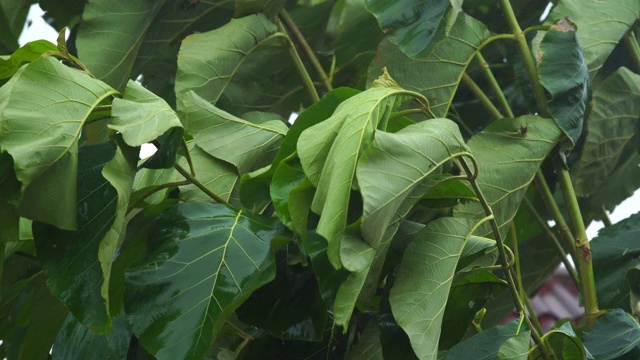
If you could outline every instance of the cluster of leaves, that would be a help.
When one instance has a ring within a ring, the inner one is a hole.
[[[336,0],[194,0],[40,0],[47,21],[61,31],[57,45],[43,40],[17,46],[30,1],[0,1],[0,66],[0,356],[12,359],[149,359],[413,359],[539,359],[634,359],[640,357],[640,264],[635,236],[640,229],[640,214],[607,228],[590,245],[583,237],[585,222],[600,218],[639,188],[640,48],[636,39],[640,9],[638,0],[556,1],[545,23],[539,19],[548,1],[502,0]],[[569,254],[577,267],[567,262],[587,307],[584,325],[563,321],[544,334],[533,312],[524,313],[529,297]],[[521,317],[503,326],[496,326],[515,305]],[[143,144],[153,144],[158,150],[147,159],[138,158]],[[293,126],[284,120],[298,113]]]

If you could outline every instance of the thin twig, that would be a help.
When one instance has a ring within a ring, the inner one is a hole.
[[[462,80],[469,89],[473,92],[476,97],[488,112],[492,115],[494,119],[500,119],[504,117],[487,96],[484,92],[472,78],[468,74],[464,73],[462,77]]]
[[[284,36],[287,41],[289,53],[299,73],[308,92],[311,101],[315,103],[319,101],[319,96],[311,78],[302,61],[297,51],[295,46],[283,25],[282,21],[278,19],[277,24],[279,30]]]

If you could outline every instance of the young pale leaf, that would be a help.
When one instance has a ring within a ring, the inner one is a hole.
[[[298,153],[305,173],[317,189],[312,205],[312,210],[321,216],[316,232],[329,240],[329,259],[336,268],[340,267],[340,235],[346,226],[349,198],[355,176],[356,165],[360,156],[373,140],[375,131],[381,122],[386,122],[391,112],[403,101],[411,96],[420,96],[418,94],[398,88],[375,87],[352,97],[340,104],[332,116],[328,119],[303,131],[298,142]]]
[[[470,359],[479,360],[492,360],[498,357],[502,347],[509,339],[517,338],[514,342],[519,343],[521,339],[519,336],[522,333],[528,333],[531,331],[526,328],[526,324],[523,324],[523,319],[517,319],[512,322],[503,326],[491,328],[475,335],[455,346],[448,352],[446,360],[466,360]],[[513,345],[507,345],[509,349]]]
[[[577,37],[584,50],[584,56],[591,80],[593,79],[624,34],[630,29],[640,16],[640,2],[632,0],[584,1],[578,0],[564,0],[556,3],[547,20],[549,26],[559,20],[568,17],[578,25]]]
[[[243,120],[213,106],[194,92],[190,91],[182,97],[182,110],[185,116],[189,130],[198,146],[211,155],[217,158],[235,165],[240,173],[245,173],[270,164],[277,152],[280,144],[287,132],[288,128],[275,114],[261,114],[261,119],[252,121]]]
[[[38,222],[33,223],[33,231],[38,258],[42,265],[51,292],[68,308],[81,323],[99,333],[107,332],[111,324],[109,310],[101,293],[100,286],[107,286],[99,256],[102,240],[114,225],[122,227],[115,223],[117,212],[121,213],[117,190],[102,175],[103,170],[116,154],[116,147],[109,142],[80,148],[78,163],[77,211],[78,221],[78,230],[74,231],[58,229],[51,225]],[[113,261],[113,252],[110,259],[103,257],[102,261]],[[112,242],[116,234],[111,235]]]
[[[591,195],[609,178],[615,168],[627,142],[634,136],[638,120],[640,120],[640,75],[634,73],[626,68],[622,67],[596,86],[592,98],[592,107],[586,125],[586,136],[579,160],[572,168],[572,178],[577,196],[584,197]]]
[[[15,74],[21,66],[27,63],[32,62],[42,57],[42,55],[48,51],[53,51],[57,50],[56,45],[46,40],[37,40],[26,44],[16,51],[7,59],[0,59],[0,79],[4,79],[9,78]]]
[[[621,309],[616,309],[598,318],[589,331],[585,332],[582,336],[582,340],[585,346],[595,359],[601,360],[626,359],[635,359],[640,358],[640,325],[636,319]]]
[[[599,305],[603,308],[620,308],[630,310],[629,285],[624,275],[630,268],[640,265],[640,244],[638,244],[637,237],[640,232],[640,212],[611,226],[600,230],[598,236],[591,241],[591,249],[593,256],[593,262],[594,274]]]
[[[370,64],[368,81],[371,82],[380,75],[382,68],[386,67],[391,75],[399,85],[407,89],[419,92],[428,99],[432,113],[439,117],[444,117],[447,113],[461,78],[467,66],[472,60],[480,45],[491,36],[490,31],[479,21],[463,13],[459,13],[448,34],[437,42],[426,56],[414,60],[405,55],[399,48],[386,39],[380,43],[376,59]]]
[[[65,320],[54,344],[51,354],[52,360],[59,360],[76,359],[81,353],[84,358],[89,358],[109,360],[115,360],[126,359],[132,334],[127,322],[125,315],[121,315],[113,319],[113,325],[109,333],[102,335],[97,334],[86,327],[69,314]]]
[[[470,219],[442,218],[431,222],[421,231],[419,237],[409,245],[402,260],[399,271],[390,293],[389,300],[395,318],[397,322],[409,336],[413,348],[417,356],[421,359],[436,359],[442,321],[449,292],[458,261],[467,240],[471,235],[475,226],[475,221]]]
[[[587,68],[576,32],[576,25],[569,20],[564,19],[551,26],[540,43],[536,58],[540,81],[541,85],[550,93],[551,99],[548,103],[548,111],[574,146],[582,132],[590,82]]]
[[[479,134],[472,137],[467,144],[475,158],[479,167],[477,181],[494,213],[503,237],[505,227],[509,226],[517,211],[529,185],[543,160],[560,139],[561,131],[555,124],[553,120],[542,118],[538,116],[523,116],[507,121],[494,122]],[[455,216],[470,217],[485,217],[485,212],[478,203],[459,204],[455,209]],[[491,233],[490,227],[485,223],[476,235],[485,236]]]
[[[375,15],[383,32],[392,34],[391,41],[399,47],[404,53],[413,58],[422,58],[427,56],[434,45],[444,36],[448,34],[461,10],[462,1],[456,0],[405,0],[399,1],[377,0],[367,0],[366,5],[368,11]]]
[[[229,315],[257,289],[275,277],[275,264],[269,241],[282,232],[274,219],[237,211],[224,205],[195,202],[171,206],[152,222],[149,237],[154,240],[148,258],[126,274],[125,297],[125,309],[133,331],[147,350],[159,359],[201,359],[206,353]]]
[[[76,179],[78,140],[84,122],[95,107],[108,97],[114,95],[116,91],[85,73],[65,66],[56,59],[50,57],[30,63],[22,69],[6,84],[0,90],[0,147],[12,156],[16,176],[22,184],[22,199],[15,201],[22,216],[52,224],[59,228],[71,230],[76,228]],[[33,111],[36,107],[47,111]]]
[[[162,99],[132,80],[128,81],[123,99],[115,98],[112,104],[112,110],[111,114],[113,118],[109,124],[109,128],[121,133],[124,140],[129,146],[139,146],[143,144],[148,143],[156,139],[172,128],[177,128],[182,129],[182,125],[177,115],[169,105]],[[182,131],[178,136],[182,137]]]
[[[182,99],[189,91],[193,91],[208,102],[214,104],[219,100],[225,91],[229,91],[237,95],[251,96],[245,88],[246,86],[241,79],[235,79],[234,77],[250,54],[254,53],[260,46],[272,42],[278,29],[262,13],[232,20],[218,29],[204,33],[190,35],[183,40],[178,57],[178,67],[175,90],[178,101],[178,109],[182,110],[183,106]],[[261,102],[269,102],[274,94],[263,93]]]

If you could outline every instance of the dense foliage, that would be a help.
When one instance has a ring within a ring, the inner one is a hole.
[[[0,1],[0,125],[0,357],[11,359],[522,359],[640,359],[640,214],[608,227],[589,243],[584,227],[594,220],[607,220],[607,213],[640,187],[640,49],[637,38],[640,0],[557,0],[546,19],[540,19],[549,2],[538,0],[109,0],[39,0],[47,21],[61,31],[57,45],[43,40],[17,46],[31,1]],[[528,299],[562,261],[579,289],[585,315],[580,322],[561,321],[550,331],[543,331]],[[139,155],[142,144],[153,144],[158,151],[144,160]],[[514,321],[498,326],[512,309],[521,315]]]

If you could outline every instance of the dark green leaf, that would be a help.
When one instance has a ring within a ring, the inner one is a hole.
[[[139,265],[129,270],[126,276],[125,299],[125,309],[134,332],[147,350],[157,357],[163,359],[199,359],[204,356],[229,315],[258,288],[272,280],[275,274],[275,264],[269,242],[282,231],[272,219],[236,211],[224,205],[195,202],[176,205],[167,209],[153,221],[149,236],[153,241],[147,259]]]
[[[184,131],[182,127],[175,127],[168,130],[155,141],[161,146],[153,155],[146,159],[142,165],[143,168],[152,169],[167,169],[172,167],[176,162],[177,153],[183,142],[183,135]]]
[[[0,23],[4,23],[0,27],[3,33],[0,37],[0,45],[4,45],[10,54],[13,47],[17,48],[17,41],[23,30],[31,4],[31,2],[26,0],[2,0],[0,3]],[[0,50],[0,54],[8,53],[2,50]]]
[[[557,358],[566,359],[593,359],[593,356],[587,351],[582,342],[573,329],[570,321],[566,322],[556,329],[553,329],[546,334],[545,335],[545,340]],[[536,347],[533,353],[534,359],[543,359],[543,357],[540,353],[539,347]]]
[[[0,79],[5,79],[14,75],[22,65],[39,59],[42,55],[48,51],[54,51],[58,49],[55,44],[45,40],[37,40],[26,44],[16,51],[7,59],[0,59]]]
[[[465,360],[469,359],[480,360],[493,360],[498,356],[502,346],[510,339],[515,338],[519,340],[518,335],[522,333],[530,333],[522,319],[517,319],[506,325],[498,327],[494,327],[477,334],[455,346],[448,352],[447,360]]]
[[[132,334],[128,327],[127,321],[124,315],[119,316],[113,319],[113,325],[109,333],[102,335],[98,335],[80,323],[70,314],[69,314],[64,322],[53,347],[51,355],[53,360],[90,359],[118,360],[122,359],[126,359],[130,341]]]
[[[291,191],[303,185],[306,179],[304,171],[299,163],[290,165],[284,162],[278,166],[278,168],[273,177],[270,188],[271,199],[272,199],[276,213],[284,225],[294,231],[296,230],[292,220],[292,214],[290,210],[289,195]],[[310,201],[307,208],[310,208]]]
[[[365,326],[361,334],[357,345],[351,348],[349,352],[345,355],[345,360],[384,360],[382,348],[380,327],[375,319],[371,319]]]
[[[310,258],[312,267],[317,280],[320,293],[327,306],[333,306],[340,285],[344,282],[350,273],[344,269],[336,270],[329,261],[327,254],[327,241],[318,234],[311,232],[303,239],[303,248]]]
[[[67,25],[71,28],[80,20],[85,4],[85,0],[39,0],[38,3],[41,8],[46,12],[43,17],[47,22],[49,24],[59,31]]]
[[[640,232],[640,212],[609,227],[602,229],[596,238],[591,241],[594,273],[599,305],[603,308],[621,308],[629,310],[629,285],[624,274],[631,268],[640,265],[640,247],[637,241],[637,237]]]
[[[620,309],[616,309],[598,318],[589,331],[585,332],[582,336],[582,340],[585,346],[595,359],[599,360],[622,359],[635,359],[640,358],[640,324],[630,315]]]
[[[541,85],[550,93],[551,99],[548,103],[549,112],[574,146],[582,132],[584,119],[588,96],[588,91],[590,84],[588,71],[579,41],[576,32],[576,25],[568,19],[564,19],[551,26],[540,43],[536,58],[540,81]]]
[[[421,58],[427,56],[435,44],[443,37],[448,35],[456,20],[458,15],[461,11],[461,1],[439,0],[406,0],[400,1],[378,0],[367,0],[367,10],[374,14],[384,32],[392,35],[391,41],[399,47],[404,53],[413,58]]]
[[[433,47],[427,56],[415,60],[411,59],[387,39],[380,44],[376,58],[370,66],[368,80],[370,82],[379,76],[382,68],[386,67],[393,78],[404,88],[419,92],[428,99],[431,111],[438,117],[444,117],[447,113],[463,73],[482,43],[488,39],[491,34],[482,23],[460,12],[448,34]]]
[[[586,136],[579,160],[572,168],[572,178],[577,196],[584,197],[591,195],[607,180],[614,170],[627,142],[634,136],[638,120],[640,120],[640,76],[623,67],[622,67],[598,85],[593,92],[592,107],[586,125]]]
[[[640,188],[640,161],[640,154],[634,152],[629,158],[617,167],[606,182],[597,189],[596,193],[589,198],[589,202],[593,209],[600,209],[604,208],[609,211],[613,211],[622,201],[632,196],[637,189]]]
[[[520,332],[520,333],[515,336],[509,339],[501,345],[498,353],[497,360],[527,360],[528,356],[529,344],[531,340],[530,335],[530,330]]]
[[[11,202],[15,196],[18,196],[20,189],[20,185],[13,171],[13,163],[11,157],[6,153],[0,152],[0,227],[3,231],[0,231],[0,242],[14,241],[19,240],[19,216],[16,207],[11,204]]]
[[[280,10],[280,9],[284,7],[286,0],[235,0],[235,10],[234,17],[238,18],[244,16],[261,12],[265,14],[267,17],[272,18],[276,16]]]

